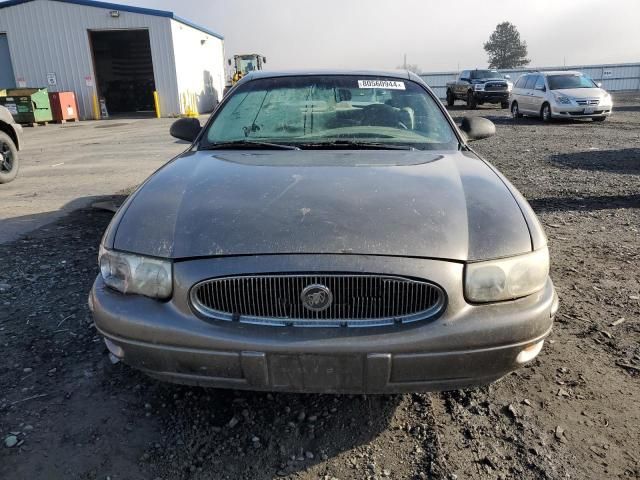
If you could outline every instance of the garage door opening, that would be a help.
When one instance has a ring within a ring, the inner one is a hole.
[[[96,81],[99,97],[104,99],[109,115],[132,114],[152,115],[154,111],[154,101],[153,94],[155,87],[152,57],[148,30],[134,30],[90,31]]]

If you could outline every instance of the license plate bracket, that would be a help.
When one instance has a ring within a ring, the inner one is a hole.
[[[357,390],[363,388],[364,370],[364,358],[360,355],[344,355],[332,356],[308,354],[295,355],[269,354],[269,366],[271,382],[274,387],[285,388],[293,390],[328,391]]]

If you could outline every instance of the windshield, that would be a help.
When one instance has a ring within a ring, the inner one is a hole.
[[[502,74],[497,71],[493,70],[472,70],[471,73],[471,79],[491,79],[500,78],[500,79],[504,78]]]
[[[246,57],[239,57],[237,63],[239,71],[244,75],[245,75],[257,69],[257,59],[253,56],[248,56]]]
[[[419,84],[406,80],[371,77],[338,75],[264,78],[247,82],[234,91],[217,113],[204,137],[203,148],[234,142],[262,142],[291,145],[301,148],[319,148],[333,144],[357,146],[362,149],[373,145],[391,148],[401,146],[419,149],[457,149],[458,142],[452,128],[433,98]]]
[[[551,91],[552,90],[583,88],[597,88],[597,85],[590,78],[580,74],[567,74],[563,75],[551,75],[547,77],[548,83]]]

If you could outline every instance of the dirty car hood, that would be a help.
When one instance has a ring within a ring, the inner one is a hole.
[[[259,254],[329,254],[342,253],[440,258],[462,261],[501,257],[531,251],[531,237],[522,213],[511,192],[487,164],[470,153],[410,151],[201,151],[184,154],[155,173],[134,195],[119,214],[112,246],[119,250],[160,257],[175,258]]]

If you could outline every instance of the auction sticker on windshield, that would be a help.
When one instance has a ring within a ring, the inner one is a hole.
[[[360,89],[373,88],[393,89],[397,90],[405,90],[405,86],[404,82],[400,81],[382,80],[358,80],[358,85]]]

